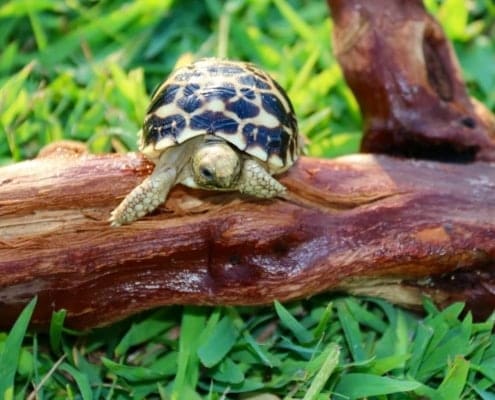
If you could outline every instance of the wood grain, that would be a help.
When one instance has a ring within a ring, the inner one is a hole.
[[[87,328],[108,323],[156,306],[172,304],[262,304],[304,297],[329,290],[378,295],[407,306],[418,306],[422,293],[429,293],[440,304],[454,300],[466,300],[481,315],[494,306],[495,228],[495,165],[481,162],[462,165],[400,159],[386,156],[356,155],[330,160],[303,158],[280,180],[290,189],[287,198],[270,201],[242,197],[237,194],[196,191],[177,186],[164,206],[151,215],[129,226],[111,228],[107,221],[110,212],[128,192],[150,172],[151,165],[137,154],[96,156],[61,149],[45,157],[0,168],[0,313],[2,326],[9,326],[26,303],[37,294],[39,303],[32,321],[36,326],[46,326],[53,310],[68,309],[68,326]],[[468,287],[444,285],[461,274]]]

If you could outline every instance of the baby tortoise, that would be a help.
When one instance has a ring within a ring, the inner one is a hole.
[[[294,110],[286,93],[268,74],[250,63],[209,58],[175,70],[169,77],[154,93],[139,137],[139,150],[155,164],[154,172],[130,193],[112,213],[110,219],[112,226],[127,224],[149,213],[164,202],[172,186],[178,183],[194,188],[236,191],[261,198],[271,198],[284,193],[286,188],[271,176],[282,173],[292,166],[300,154],[301,144]]]

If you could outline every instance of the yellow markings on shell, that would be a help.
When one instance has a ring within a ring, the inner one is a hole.
[[[175,145],[176,144],[173,138],[172,138],[168,136],[159,140],[154,146],[155,150],[160,151],[166,149]]]
[[[181,112],[182,111],[178,110],[177,106],[174,102],[169,104],[163,105],[153,111],[153,114],[160,118],[165,118],[171,115]]]
[[[246,150],[247,153],[263,161],[267,161],[268,157],[268,155],[266,151],[262,147],[255,145],[257,146],[252,146],[247,149]]]
[[[215,136],[220,137],[224,139],[228,142],[232,144],[237,148],[240,150],[246,149],[247,143],[244,136],[241,132],[241,130],[236,134],[228,134],[221,132],[215,132]]]
[[[161,151],[157,151],[154,144],[150,144],[141,149],[140,147],[140,151],[149,159],[154,162],[156,162],[160,156],[161,155]]]
[[[216,112],[221,112],[225,111],[225,104],[222,100],[218,99],[215,99],[208,102],[208,110]]]
[[[291,108],[287,102],[285,97],[272,82],[273,87],[274,88],[272,89],[278,93],[277,97],[280,102],[281,102],[284,109],[287,113],[290,113]]]
[[[204,135],[203,131],[186,128],[182,131],[180,133],[177,137],[177,143],[182,143],[192,138],[197,136]]]
[[[263,111],[257,118],[257,119],[261,125],[263,125],[268,128],[275,128],[281,125],[280,121],[276,118],[276,117],[271,114],[270,114],[263,110]]]
[[[270,169],[273,173],[277,173],[280,170],[284,170],[282,169],[286,166],[285,165],[283,161],[278,155],[274,154],[272,154],[268,159],[268,163],[270,167]]]
[[[256,125],[263,125],[268,128],[274,128],[280,125],[281,123],[275,116],[265,111],[262,105],[261,99],[261,95],[257,95],[251,102],[259,108],[260,112],[256,117],[251,118],[251,120],[255,121]]]
[[[145,146],[144,138],[143,133],[143,129],[140,129],[138,132],[137,136],[137,140],[139,151],[141,151],[142,152]]]

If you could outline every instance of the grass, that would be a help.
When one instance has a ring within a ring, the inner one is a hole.
[[[326,294],[303,301],[262,308],[229,308],[168,307],[144,313],[111,326],[84,334],[63,328],[64,312],[54,314],[49,334],[25,332],[35,303],[30,303],[9,332],[0,333],[0,399],[126,399],[133,398],[166,399],[356,399],[361,398],[390,399],[426,398],[439,399],[495,399],[495,337],[492,333],[495,316],[475,324],[459,303],[441,311],[425,299],[424,315],[415,315],[378,299],[364,299]],[[0,165],[33,158],[42,146],[61,138],[84,141],[93,153],[136,150],[136,136],[152,90],[176,64],[196,57],[217,55],[253,61],[268,70],[287,89],[299,116],[301,131],[310,139],[309,154],[328,158],[357,151],[361,134],[359,109],[331,52],[331,24],[324,1],[282,0],[131,1],[21,0],[1,2],[0,9]],[[437,16],[453,41],[472,95],[495,110],[495,41],[495,7],[491,0],[426,0],[427,8]]]

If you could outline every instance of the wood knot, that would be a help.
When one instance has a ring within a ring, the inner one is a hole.
[[[68,158],[79,157],[88,153],[88,150],[85,144],[77,141],[67,140],[60,141],[54,142],[43,147],[38,154],[37,158],[49,158],[53,157],[60,158]]]

